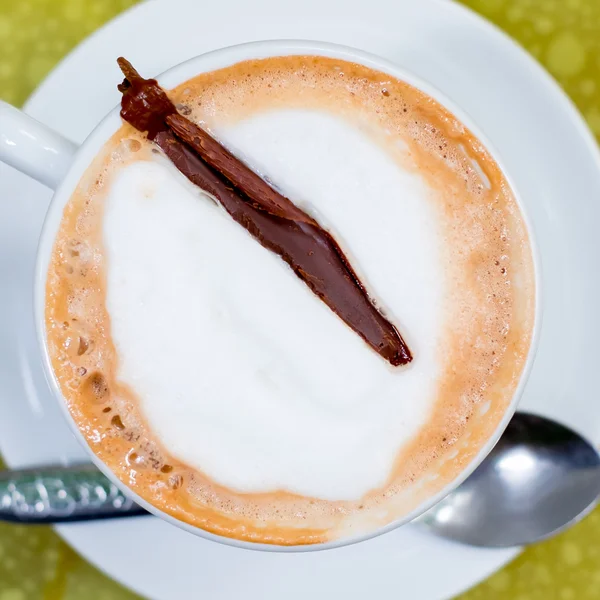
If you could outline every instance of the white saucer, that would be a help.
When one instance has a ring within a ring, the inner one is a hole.
[[[27,103],[28,112],[74,139],[81,142],[97,121],[119,101],[116,85],[121,77],[113,59],[123,53],[144,73],[152,74],[207,50],[244,41],[279,38],[307,38],[356,46],[389,58],[435,84],[474,118],[499,150],[533,217],[544,264],[545,312],[539,354],[521,407],[557,418],[600,442],[600,404],[596,402],[598,343],[600,336],[600,275],[596,264],[600,251],[600,158],[594,141],[571,104],[545,72],[501,32],[463,8],[446,0],[311,0],[291,4],[274,0],[195,2],[168,1],[139,4],[84,42],[50,76]],[[409,526],[362,544],[324,552],[281,554],[246,551],[202,540],[151,517],[138,519],[59,527],[59,534],[102,570],[143,595],[159,600],[188,597],[193,590],[212,600],[244,597],[257,600],[341,597],[347,600],[386,597],[391,593],[417,600],[446,600],[488,576],[517,554],[517,550],[474,550],[433,539]],[[50,191],[7,168],[0,165],[0,373],[0,446],[7,463],[14,467],[86,458],[65,424],[43,378],[32,325],[31,286],[35,248]]]

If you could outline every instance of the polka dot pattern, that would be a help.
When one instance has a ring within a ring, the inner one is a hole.
[[[0,98],[16,105],[21,105],[39,83],[58,62],[65,55],[77,44],[101,25],[118,13],[134,4],[137,0],[103,0],[96,2],[88,2],[84,0],[24,0],[17,2],[10,0],[0,0]]]
[[[580,108],[593,132],[600,138],[600,0],[462,0],[469,6],[496,23],[517,40],[547,67]],[[134,4],[136,0],[19,0],[0,0],[0,97],[19,106],[60,59],[81,40],[113,16]],[[110,580],[82,559],[48,528],[30,528],[0,523],[0,600],[135,600],[135,596]],[[600,508],[575,527],[555,539],[531,547],[509,566],[463,596],[459,600],[598,600],[600,593]]]
[[[600,1],[596,0],[462,0],[466,5],[493,21],[530,51],[553,75],[578,106],[596,137],[600,140]]]

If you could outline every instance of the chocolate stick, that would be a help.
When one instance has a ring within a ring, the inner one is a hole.
[[[280,256],[316,295],[382,357],[395,366],[406,364],[412,360],[412,355],[394,325],[387,320],[372,303],[366,291],[336,241],[311,217],[274,189],[203,130],[181,115],[155,80],[142,79],[125,59],[120,58],[118,62],[126,78],[119,88],[123,94],[121,116],[138,130],[147,132],[149,138],[157,144],[182,174],[220,202],[233,219],[249,231],[262,245]]]

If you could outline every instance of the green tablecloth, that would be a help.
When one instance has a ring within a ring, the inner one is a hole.
[[[549,69],[577,104],[596,136],[600,138],[600,0],[464,0],[467,4],[496,23],[515,38]],[[117,13],[133,4],[135,0],[0,0],[0,97],[19,106],[59,59],[88,34]],[[131,600],[136,597],[111,581],[83,560],[49,529],[0,524],[0,600]],[[516,561],[464,596],[460,600],[600,600],[600,531],[600,508],[581,523],[554,540],[529,548]]]

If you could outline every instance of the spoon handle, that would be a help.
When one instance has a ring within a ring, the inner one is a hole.
[[[148,513],[126,496],[91,463],[67,467],[44,467],[31,469],[0,471],[0,520],[23,523],[46,524],[70,522],[140,515]]]

